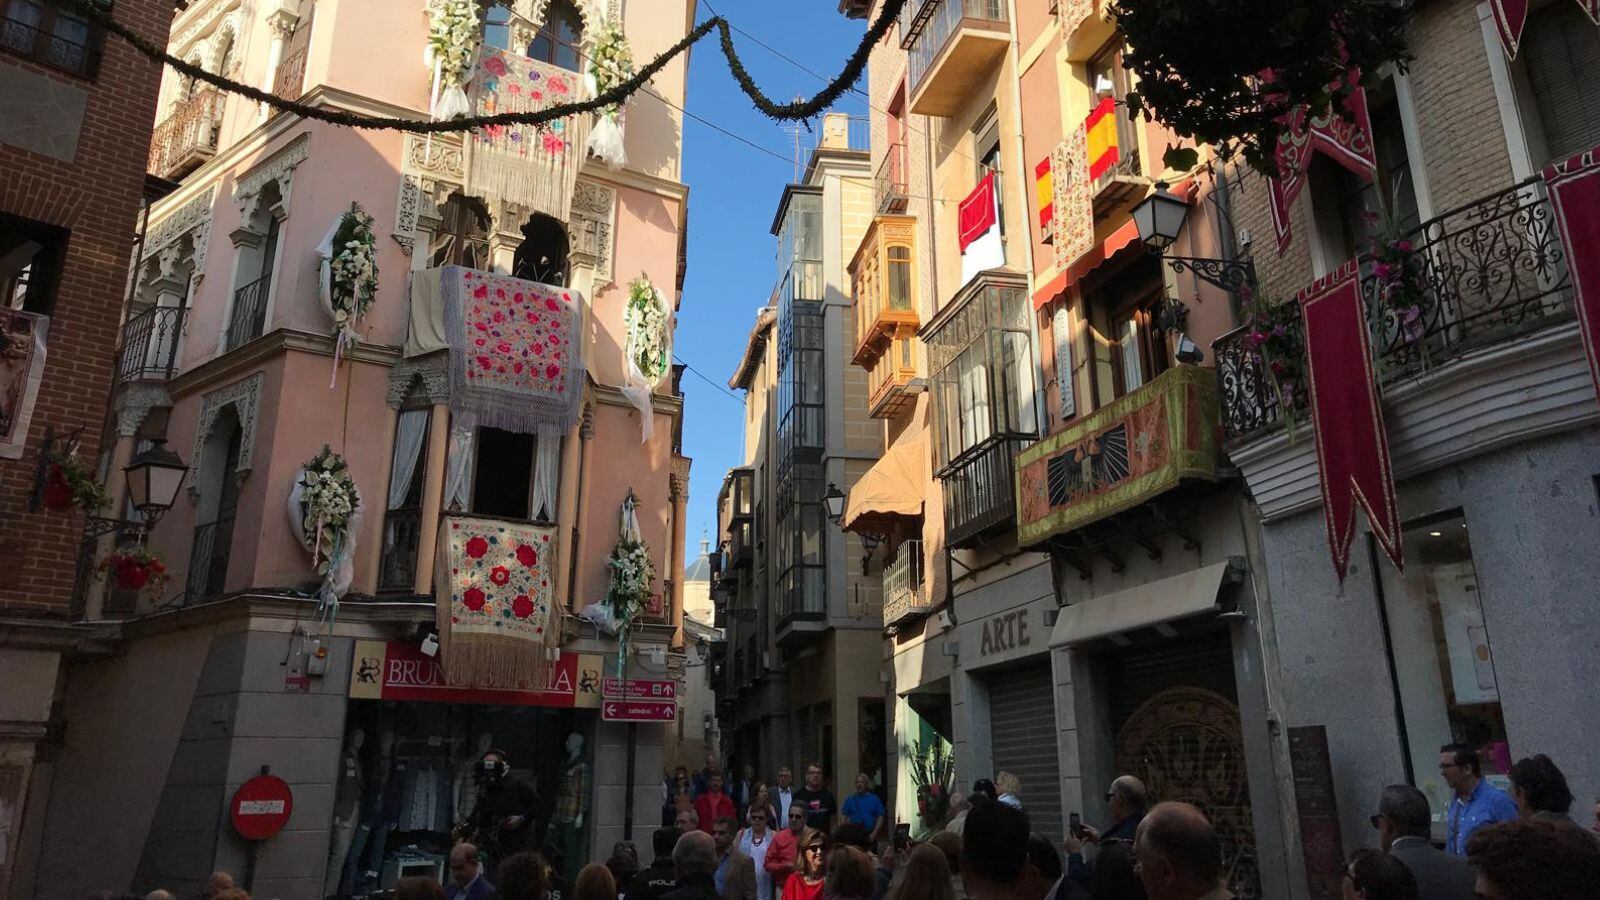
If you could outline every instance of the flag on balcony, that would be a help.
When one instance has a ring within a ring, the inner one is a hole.
[[[557,529],[516,522],[448,516],[442,529],[435,582],[438,600],[436,622],[440,639],[441,667],[449,684],[487,688],[522,689],[543,685],[552,628]]]
[[[1051,156],[1047,156],[1036,165],[1035,171],[1039,224],[1042,242],[1047,244],[1053,241],[1053,210],[1054,193],[1052,160]]]
[[[958,236],[962,257],[962,282],[966,282],[979,272],[1003,266],[1005,259],[998,218],[998,207],[994,171],[984,174],[975,188],[960,204],[958,212]]]
[[[1314,154],[1320,150],[1356,174],[1368,179],[1375,178],[1377,163],[1371,136],[1372,129],[1364,90],[1357,86],[1349,95],[1343,113],[1332,108],[1312,119],[1303,108],[1290,115],[1275,152],[1278,175],[1270,180],[1270,206],[1279,254],[1284,253],[1292,239],[1290,209],[1304,187]],[[1352,71],[1350,77],[1355,80],[1359,76]]]
[[[574,290],[529,282],[506,275],[450,266],[440,276],[445,336],[450,348],[451,412],[462,424],[487,426],[520,433],[554,432],[561,435],[572,429],[580,413],[585,370],[580,326],[583,297]]]
[[[46,338],[50,321],[47,316],[16,310],[0,308],[0,458],[17,459],[22,457],[32,415],[42,381],[46,354]]]
[[[1600,146],[1565,161],[1548,167],[1543,173],[1574,286],[1574,299],[1584,345],[1596,391],[1600,395]]]
[[[1385,425],[1375,374],[1357,262],[1352,261],[1303,290],[1297,298],[1303,315],[1307,384],[1319,466],[1323,509],[1333,563],[1341,583],[1345,576],[1355,532],[1355,507],[1364,509],[1370,529],[1397,568],[1403,568],[1400,521]]]
[[[583,164],[590,121],[588,115],[572,115],[541,125],[492,125],[472,130],[466,144],[466,185],[468,194],[511,201],[566,222],[578,171]],[[570,71],[517,54],[486,47],[480,53],[469,89],[473,115],[489,116],[512,112],[533,112],[587,98],[585,81]]]
[[[1120,155],[1115,98],[1108,96],[1102,98],[1086,120],[1084,128],[1087,138],[1087,153],[1089,161],[1089,179],[1094,182],[1119,162]]]
[[[1093,249],[1095,244],[1093,207],[1086,132],[1079,129],[1070,129],[1052,153],[1053,216],[1054,220],[1053,262],[1058,272],[1065,272],[1071,265]]]

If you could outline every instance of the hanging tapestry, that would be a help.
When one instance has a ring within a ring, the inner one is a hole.
[[[1354,173],[1370,180],[1375,177],[1377,162],[1371,137],[1372,129],[1364,90],[1355,86],[1349,94],[1342,114],[1331,107],[1322,115],[1310,119],[1303,108],[1289,117],[1276,149],[1277,176],[1269,180],[1271,212],[1279,254],[1284,253],[1292,239],[1290,209],[1305,185],[1314,153],[1320,150]],[[1358,76],[1353,72],[1349,77],[1354,81]]]
[[[442,529],[436,579],[438,633],[443,670],[448,684],[488,688],[525,689],[542,684],[556,619],[552,610],[558,529],[522,523],[446,515]]]
[[[1583,342],[1596,390],[1600,394],[1600,253],[1594,250],[1600,247],[1600,146],[1564,162],[1548,167],[1543,173],[1572,278],[1574,299]]]
[[[1081,129],[1069,129],[1063,140],[1052,153],[1053,217],[1054,230],[1053,257],[1056,270],[1061,273],[1094,247],[1093,198],[1089,170],[1086,132]]]
[[[1054,211],[1053,206],[1054,194],[1052,158],[1048,155],[1035,166],[1035,181],[1039,228],[1042,242],[1048,244],[1053,242],[1054,230],[1053,225]]]
[[[513,202],[566,222],[578,172],[583,164],[589,125],[589,117],[579,113],[540,125],[491,125],[474,129],[466,143],[467,193]],[[582,79],[570,71],[517,54],[486,47],[480,53],[471,84],[470,97],[473,115],[491,116],[503,113],[540,111],[556,105],[586,100],[587,91]]]
[[[1370,530],[1397,568],[1403,567],[1399,513],[1385,424],[1373,366],[1365,304],[1361,295],[1358,264],[1354,260],[1308,286],[1298,297],[1304,324],[1306,378],[1318,459],[1323,510],[1334,568],[1341,582],[1346,575],[1355,529],[1355,508],[1365,509]]]
[[[19,459],[23,456],[25,441],[42,380],[46,354],[46,341],[49,317],[18,310],[0,309],[0,458]]]
[[[453,415],[464,423],[522,433],[536,433],[543,427],[566,432],[577,422],[581,407],[584,366],[580,329],[582,296],[574,290],[535,283],[500,274],[452,266],[444,268],[440,281],[446,333],[450,348],[451,390],[449,404]]]

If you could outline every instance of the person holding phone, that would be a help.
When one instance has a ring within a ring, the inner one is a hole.
[[[1100,844],[1112,841],[1132,843],[1149,804],[1148,792],[1140,779],[1130,775],[1122,775],[1113,781],[1105,795],[1108,810],[1113,823],[1103,832],[1081,821],[1079,814],[1073,812],[1069,817],[1069,832],[1063,847],[1068,852],[1067,877],[1087,888],[1092,880],[1093,867],[1086,861],[1082,851],[1085,844]]]

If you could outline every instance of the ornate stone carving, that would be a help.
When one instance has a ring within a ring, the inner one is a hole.
[[[595,411],[593,403],[586,403],[583,408],[580,423],[580,435],[583,440],[593,439],[596,433],[595,422]]]
[[[146,259],[177,241],[184,235],[204,225],[208,226],[211,218],[215,191],[214,185],[210,190],[193,198],[170,214],[151,224],[146,231],[143,254]]]
[[[435,135],[430,142],[425,136],[407,135],[399,188],[396,222],[391,235],[408,253],[412,253],[419,226],[433,224],[428,221],[437,217],[437,208],[453,191],[461,189],[464,182],[464,163],[461,137],[457,135]]]
[[[616,198],[616,189],[604,184],[580,178],[576,183],[569,222],[572,244],[572,253],[575,263],[589,266],[595,270],[593,288],[598,289],[614,282],[613,263],[613,238]]]
[[[205,270],[206,253],[208,248],[212,222],[209,216],[194,229],[192,244],[193,270],[196,277],[203,277]]]
[[[250,470],[253,447],[253,438],[259,412],[260,393],[264,378],[263,373],[257,372],[239,381],[204,395],[202,399],[191,460],[192,471],[189,480],[191,498],[198,500],[199,485],[203,483],[202,465],[204,457],[202,451],[220,413],[229,406],[233,407],[240,426],[240,449],[236,469],[241,477]]]
[[[117,416],[117,434],[122,437],[133,437],[153,409],[172,407],[172,401],[164,386],[154,384],[132,383],[123,387],[116,397],[115,408]]]
[[[179,28],[170,34],[167,44],[169,52],[181,57],[186,55],[200,36],[211,32],[222,18],[238,8],[239,2],[221,2],[191,5],[192,15],[180,19]]]
[[[423,392],[430,404],[437,405],[448,403],[450,390],[449,383],[448,354],[440,352],[429,356],[403,360],[392,369],[389,376],[388,403],[392,408],[399,408],[410,393],[414,381],[421,379]]]
[[[247,219],[259,204],[261,191],[270,181],[277,184],[280,196],[279,206],[288,209],[293,170],[309,156],[310,132],[302,134],[287,146],[238,180],[231,199],[240,207],[242,217]]]

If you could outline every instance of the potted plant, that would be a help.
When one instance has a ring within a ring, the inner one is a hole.
[[[109,499],[105,491],[96,478],[92,467],[79,456],[76,442],[49,454],[44,485],[41,494],[42,503],[49,509],[64,509],[75,504],[81,506],[88,512],[93,513],[105,506]]]
[[[159,593],[165,586],[168,576],[166,563],[160,554],[144,546],[118,547],[99,564],[99,569],[109,577],[117,589],[137,591],[150,588]]]
[[[912,753],[911,776],[916,789],[918,813],[928,831],[936,830],[942,827],[949,812],[951,783],[954,773],[954,760],[949,748],[944,742],[936,739],[931,745],[925,745],[920,741],[915,742]]]

